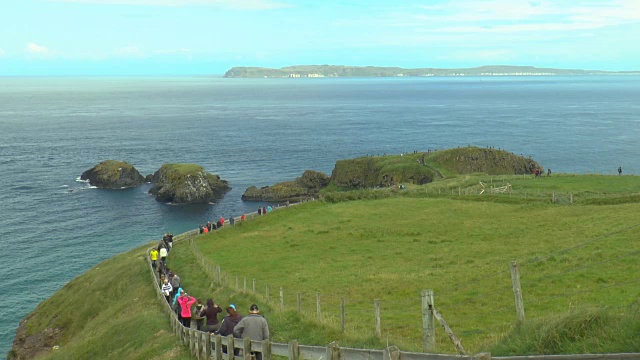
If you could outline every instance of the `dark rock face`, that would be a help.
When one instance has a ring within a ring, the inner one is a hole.
[[[140,174],[136,168],[126,162],[113,160],[107,160],[82,173],[81,178],[83,180],[88,180],[91,185],[99,188],[112,189],[117,189],[134,187],[144,183],[145,178]]]
[[[274,202],[297,201],[317,197],[320,190],[329,184],[329,178],[325,173],[310,170],[306,170],[302,176],[293,181],[279,183],[272,186],[266,186],[259,189],[254,186],[247,188],[245,192],[242,196],[242,200],[247,201],[267,201]]]
[[[207,173],[201,166],[193,164],[165,164],[157,171],[153,175],[149,180],[155,185],[148,192],[155,196],[156,201],[178,204],[199,203],[206,203],[216,201],[223,197],[225,193],[232,189],[225,180],[221,180],[218,175]]]
[[[10,360],[29,360],[53,350],[62,334],[62,330],[59,328],[48,328],[38,333],[28,336],[26,328],[29,317],[21,321],[16,333],[12,348],[6,357]]]

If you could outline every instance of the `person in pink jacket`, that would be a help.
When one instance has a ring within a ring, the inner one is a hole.
[[[191,325],[191,315],[192,317],[191,310],[192,306],[196,301],[195,297],[190,296],[186,293],[178,298],[178,302],[181,308],[181,322],[185,327],[189,328]]]

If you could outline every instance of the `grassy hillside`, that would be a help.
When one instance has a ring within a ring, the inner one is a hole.
[[[411,184],[422,185],[445,178],[457,177],[461,175],[479,173],[495,175],[531,174],[534,168],[542,168],[538,163],[531,159],[501,150],[482,148],[471,146],[467,147],[429,152],[422,152],[398,155],[370,156],[337,161],[332,173],[330,191],[338,188],[347,189],[380,187],[401,184]]]
[[[297,292],[301,293],[305,319],[314,319],[316,293],[320,293],[324,315],[323,324],[334,330],[325,334],[322,327],[291,332],[289,321],[272,321],[274,335],[280,339],[301,338],[321,345],[338,338],[345,345],[374,343],[373,299],[382,301],[382,339],[408,350],[419,350],[421,345],[420,294],[421,289],[435,289],[436,305],[470,352],[493,349],[495,354],[508,353],[513,347],[496,347],[504,336],[533,336],[532,343],[525,352],[539,352],[539,337],[517,333],[509,269],[509,261],[519,261],[528,327],[559,321],[572,312],[600,308],[611,319],[637,312],[637,307],[629,307],[639,299],[640,271],[637,267],[640,204],[631,200],[629,191],[640,187],[640,177],[561,176],[539,179],[521,175],[508,177],[464,176],[407,190],[387,199],[330,203],[317,202],[282,210],[232,228],[200,237],[195,241],[201,251],[227,271],[232,285],[237,274],[240,279],[257,279],[260,302],[264,302],[265,285],[270,285],[272,304],[278,304],[278,287],[284,287],[286,305],[293,309]],[[211,283],[191,258],[187,244],[177,248],[174,267],[186,280],[201,277],[190,285],[196,292],[206,294]],[[587,342],[582,350],[588,352],[637,350],[637,342]],[[478,180],[495,183],[512,182],[513,194],[476,196]],[[550,193],[563,190],[576,194],[574,206],[566,202],[550,203]],[[347,335],[339,335],[340,299],[346,299]],[[436,348],[443,352],[453,352],[453,346],[440,331]],[[626,198],[628,203],[608,205],[589,205],[589,200]],[[615,336],[614,322],[606,322],[595,334]],[[556,346],[554,352],[572,352],[576,348]],[[443,190],[441,196],[433,195],[437,189]],[[453,195],[444,192],[458,188]],[[370,192],[393,194],[386,190]]]
[[[146,260],[146,246],[117,256],[103,262],[70,282],[50,298],[43,302],[29,315],[21,333],[19,332],[17,338],[22,336],[36,338],[40,334],[49,334],[54,333],[60,337],[47,347],[49,351],[37,359],[189,359],[188,353],[179,344],[171,332],[170,324],[157,300]],[[60,345],[59,350],[51,350],[52,345]]]

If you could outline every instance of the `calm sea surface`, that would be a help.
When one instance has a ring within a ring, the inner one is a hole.
[[[161,236],[165,232],[181,233],[211,219],[253,211],[258,204],[241,202],[240,197],[246,187],[272,184],[299,176],[306,168],[330,173],[336,160],[356,156],[472,145],[497,147],[532,157],[556,172],[599,173],[614,174],[619,165],[627,173],[640,174],[640,77],[557,77],[378,79],[228,79],[205,77],[181,77],[177,78],[0,78],[0,262],[3,275],[3,295],[0,300],[0,355],[9,351],[19,320],[71,279],[103,260]],[[167,162],[195,162],[230,182],[233,188],[219,204],[208,206],[169,206],[158,203],[146,194],[148,185],[129,190],[115,191],[92,189],[74,180],[85,170],[105,159],[120,159],[132,163],[144,174],[151,173]]]

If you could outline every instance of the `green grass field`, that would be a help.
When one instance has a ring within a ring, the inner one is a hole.
[[[50,298],[41,303],[28,317],[27,334],[36,334],[48,328],[63,328],[58,344],[60,348],[38,358],[40,359],[190,359],[188,351],[181,347],[172,333],[170,323],[156,297],[146,259],[146,250],[149,245],[118,255],[101,263],[70,282]]]
[[[277,342],[298,338],[301,343],[325,345],[334,339],[347,346],[380,347],[388,342],[406,350],[421,350],[420,292],[424,289],[434,289],[436,306],[470,352],[492,350],[495,355],[514,353],[575,352],[577,347],[541,346],[542,337],[536,330],[565,318],[572,319],[572,314],[597,311],[601,320],[597,334],[610,334],[612,341],[580,342],[582,352],[631,351],[640,348],[637,335],[629,341],[630,330],[638,324],[637,308],[632,306],[639,298],[640,270],[635,265],[640,249],[636,242],[640,234],[640,205],[633,197],[640,184],[640,178],[632,176],[555,175],[550,178],[534,179],[529,176],[463,176],[401,191],[376,190],[359,192],[366,198],[371,194],[385,194],[383,199],[309,203],[276,212],[237,226],[196,238],[196,245],[204,255],[221,266],[229,280],[227,288],[219,289],[194,260],[191,248],[186,243],[178,245],[170,255],[170,266],[180,274],[186,287],[196,296],[205,298],[211,296],[221,303],[237,302],[243,310],[253,301],[263,304]],[[517,326],[509,268],[509,261],[519,262],[527,320],[523,326]],[[508,182],[512,185],[511,194],[477,195],[479,180],[496,187]],[[382,306],[382,338],[374,337],[373,299],[380,299]],[[242,289],[245,276],[250,290],[254,277],[257,282],[258,296],[234,290],[237,275]],[[454,347],[440,330],[436,341],[438,352],[454,352]],[[341,298],[346,300],[346,334],[341,334],[339,323]],[[321,322],[315,320],[316,293],[320,294],[323,317]],[[278,312],[279,287],[283,287],[287,312]],[[299,316],[294,310],[298,292],[302,297],[303,313]],[[270,287],[270,304],[265,304],[265,288]],[[573,204],[563,200],[563,194],[571,195]],[[586,333],[581,336],[587,340],[596,333]],[[551,195],[556,192],[557,203],[551,203]]]

